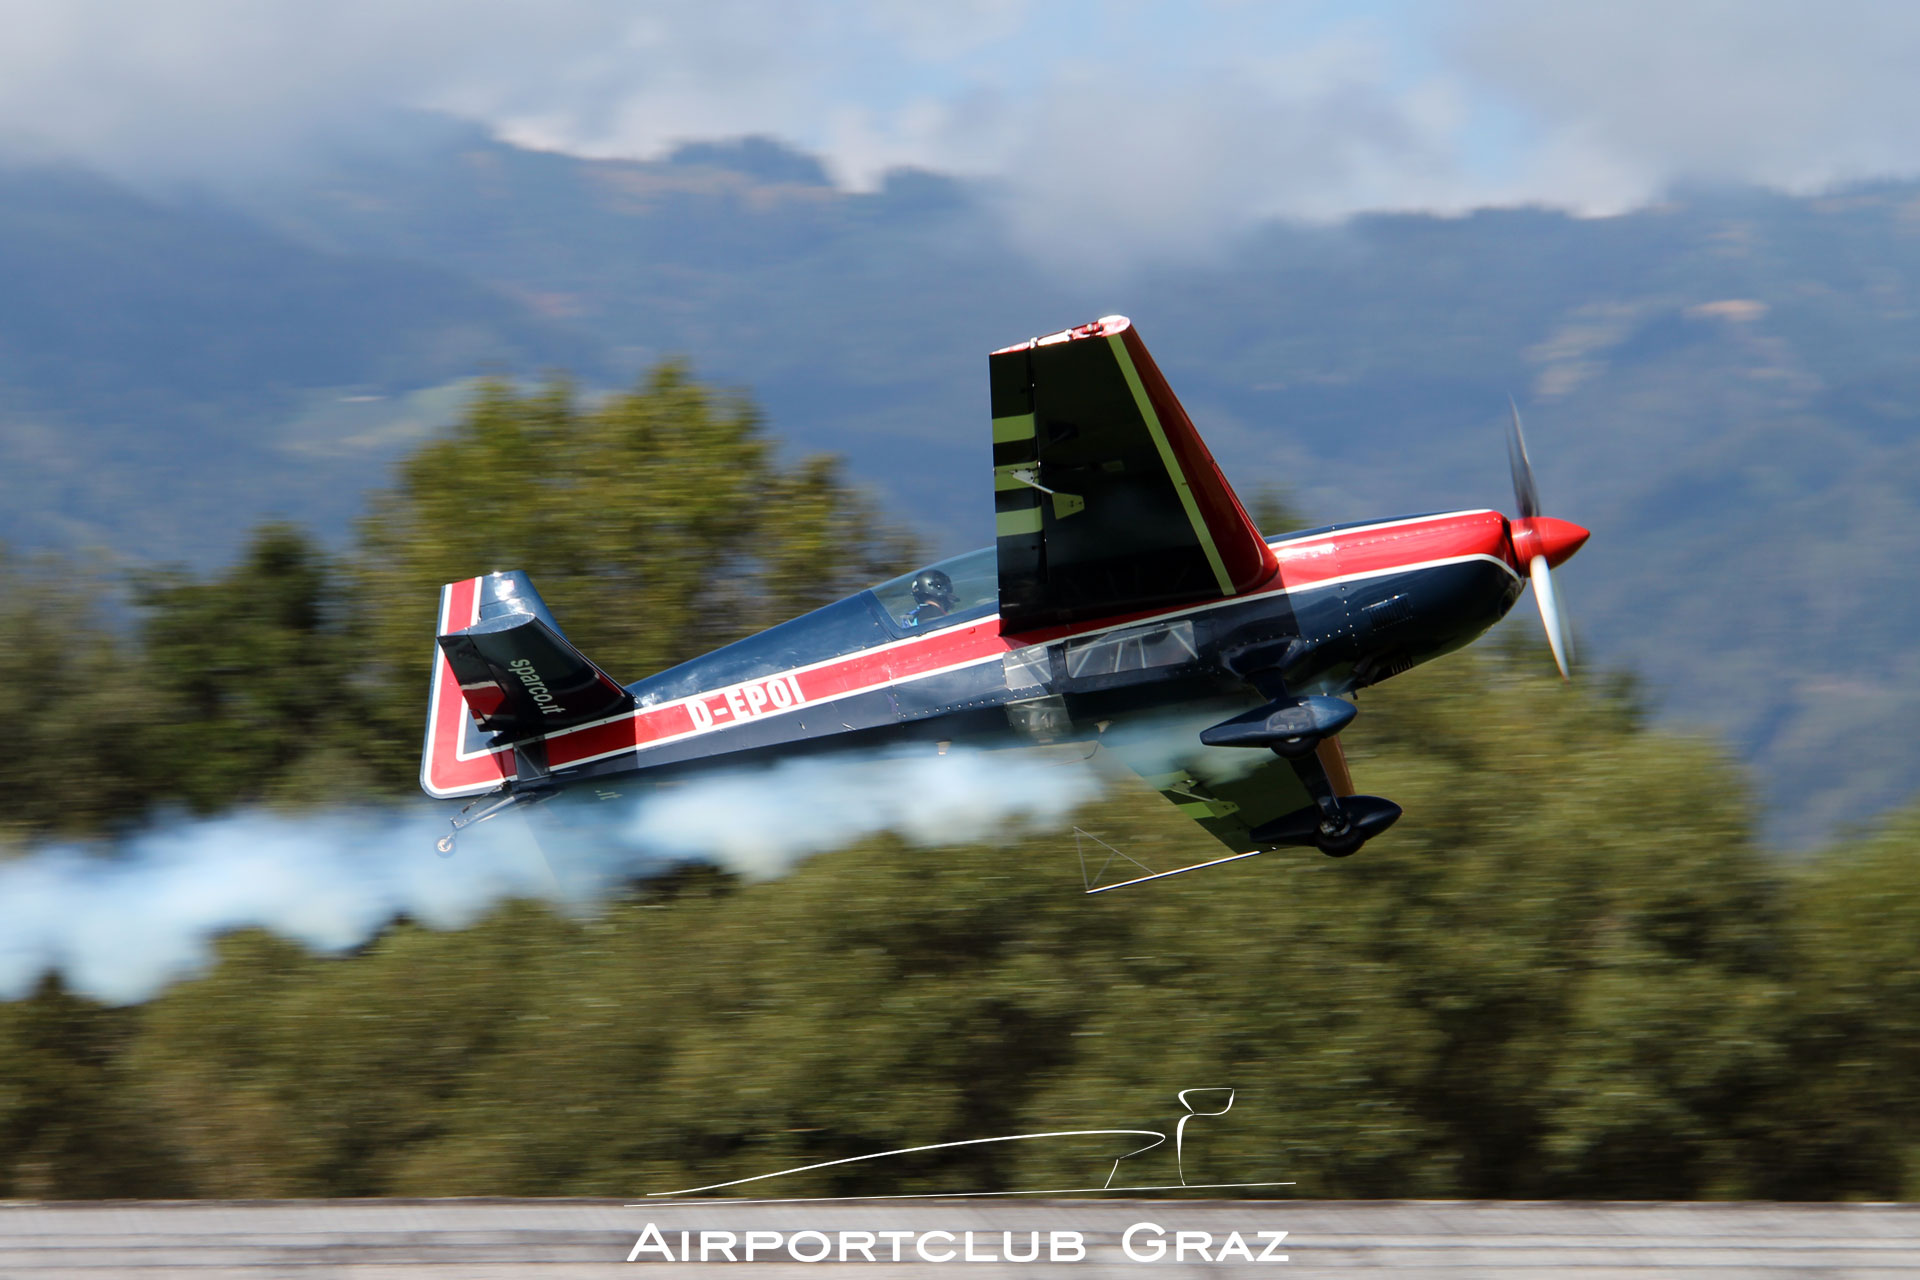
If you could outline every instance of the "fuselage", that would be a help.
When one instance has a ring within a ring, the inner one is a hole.
[[[1091,734],[1121,718],[1192,706],[1258,702],[1247,673],[1280,671],[1293,694],[1348,694],[1467,644],[1505,616],[1527,582],[1509,521],[1493,510],[1469,510],[1325,527],[1270,539],[1279,567],[1269,580],[1235,597],[1017,634],[1003,634],[990,584],[943,616],[927,618],[894,582],[867,590],[628,686],[636,701],[632,711],[548,736],[546,766],[568,780],[754,761],[764,753],[872,747],[902,740],[1061,739]],[[466,713],[457,687],[436,687],[428,731],[442,746],[426,786],[436,796],[464,796],[495,790],[515,776],[514,751],[491,744]],[[479,615],[474,591],[448,590],[440,632],[469,627]],[[990,550],[942,562],[959,582],[993,572]]]

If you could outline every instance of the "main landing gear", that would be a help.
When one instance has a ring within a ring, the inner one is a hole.
[[[1253,829],[1251,838],[1261,846],[1311,845],[1330,857],[1347,857],[1358,850],[1369,839],[1390,827],[1402,813],[1400,806],[1382,797],[1338,794],[1320,750],[1358,714],[1352,704],[1341,699],[1321,696],[1291,697],[1282,689],[1262,688],[1279,695],[1265,705],[1204,730],[1200,735],[1203,745],[1266,748],[1287,761],[1314,803]]]

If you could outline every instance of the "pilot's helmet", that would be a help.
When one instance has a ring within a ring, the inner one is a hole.
[[[951,610],[954,605],[953,585],[950,576],[941,570],[931,568],[920,571],[911,581],[911,594],[917,603],[934,603],[945,609]]]

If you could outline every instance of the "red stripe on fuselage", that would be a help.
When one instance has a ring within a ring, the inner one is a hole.
[[[1163,618],[1199,613],[1345,580],[1484,556],[1508,566],[1505,520],[1497,512],[1479,511],[1386,522],[1275,544],[1279,573],[1271,585],[1247,595],[1102,619],[1096,622],[1002,635],[997,617],[884,644],[861,652],[628,713],[616,719],[564,730],[547,737],[548,767],[558,770],[770,714],[784,714],[855,694],[994,659],[1011,650]],[[466,713],[457,683],[442,656],[431,737],[434,747],[425,779],[434,793],[462,794],[492,788],[513,776],[510,749],[500,748],[460,758],[458,747]],[[789,706],[764,703],[743,716],[737,713],[728,694],[791,679],[802,695]],[[478,579],[449,586],[442,634],[471,625]],[[699,724],[692,704],[704,706],[710,721]]]
[[[1507,522],[1497,511],[1474,511],[1388,522],[1282,543],[1275,548],[1281,561],[1280,582],[1290,590],[1337,578],[1369,575],[1392,571],[1403,566],[1473,555],[1485,555],[1509,564]]]

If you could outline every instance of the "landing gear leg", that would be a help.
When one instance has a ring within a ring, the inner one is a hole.
[[[1268,747],[1289,765],[1314,803],[1254,829],[1251,837],[1262,845],[1311,845],[1331,857],[1346,857],[1357,851],[1367,840],[1391,826],[1403,812],[1398,805],[1381,797],[1339,794],[1320,755],[1319,746],[1352,719],[1352,705],[1332,698],[1290,698],[1277,678],[1268,673],[1266,680],[1252,680],[1261,693],[1273,699],[1268,705],[1206,730],[1201,737],[1206,745]]]
[[[1326,855],[1332,857],[1346,857],[1357,851],[1371,835],[1391,824],[1400,814],[1399,806],[1392,806],[1392,815],[1383,823],[1375,823],[1365,830],[1349,811],[1347,801],[1372,802],[1383,805],[1392,804],[1376,797],[1355,796],[1344,799],[1337,795],[1317,754],[1310,753],[1302,756],[1283,756],[1314,801],[1312,808],[1284,818],[1279,822],[1289,822],[1305,815],[1317,820],[1307,840]]]

